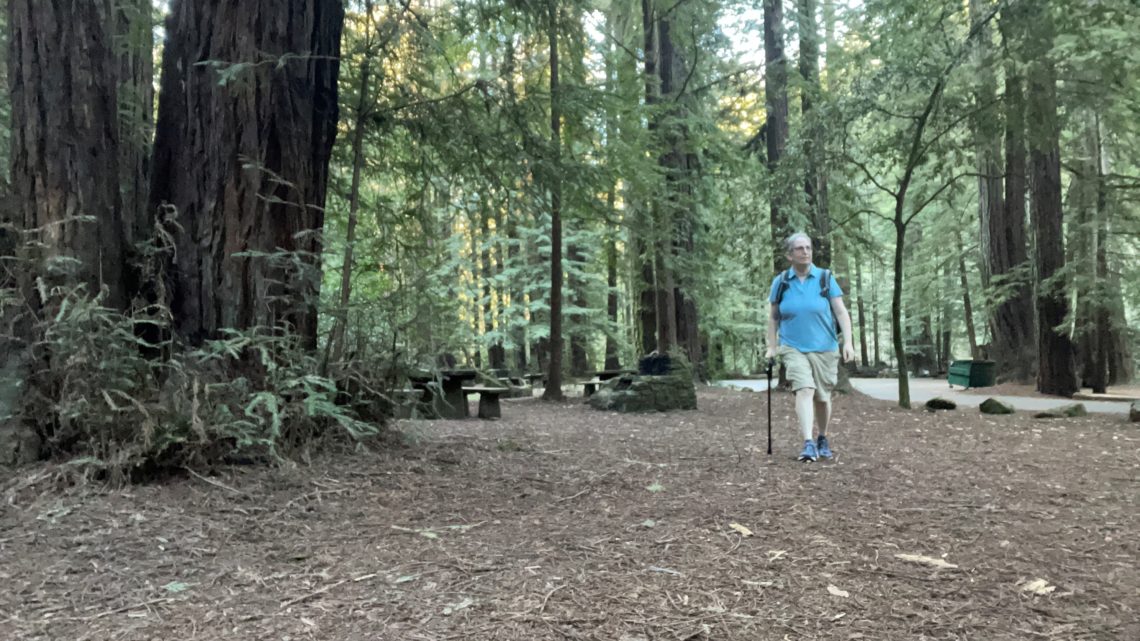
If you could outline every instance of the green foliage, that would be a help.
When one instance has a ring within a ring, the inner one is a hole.
[[[154,343],[143,337],[168,330],[149,315],[126,316],[108,309],[81,287],[47,286],[40,282],[39,295],[46,313],[34,328],[26,359],[30,372],[21,420],[35,430],[47,455],[71,460],[73,465],[121,480],[161,469],[249,459],[275,461],[305,453],[316,438],[334,426],[351,439],[362,440],[377,435],[378,426],[360,420],[338,400],[339,392],[334,381],[315,375],[317,364],[314,355],[299,348],[294,339],[260,330],[234,331],[195,350],[177,352],[168,359],[154,357],[175,347],[168,342]],[[5,307],[23,301],[15,290],[4,290]]]

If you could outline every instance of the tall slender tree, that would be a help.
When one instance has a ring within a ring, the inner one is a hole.
[[[352,278],[355,256],[356,232],[360,202],[361,181],[364,162],[364,138],[366,124],[371,115],[371,107],[374,103],[371,94],[373,44],[374,0],[365,0],[363,19],[364,27],[363,54],[359,72],[359,83],[354,115],[351,145],[352,167],[345,246],[343,257],[338,309],[329,341],[331,360],[335,362],[340,361],[344,352],[344,339],[348,318],[349,303],[352,289]]]
[[[769,210],[775,273],[786,267],[780,243],[791,231],[789,216],[790,201],[780,175],[780,166],[787,143],[789,127],[788,119],[789,115],[787,88],[788,77],[784,38],[785,30],[783,0],[763,0],[763,24],[765,55],[765,99],[766,121],[764,129],[770,185],[769,190],[770,205]]]
[[[826,139],[823,118],[812,110],[822,91],[820,80],[819,57],[819,36],[816,17],[817,7],[816,0],[797,0],[797,18],[800,42],[798,66],[803,82],[801,93],[801,108],[804,131],[805,167],[804,190],[809,211],[815,248],[812,255],[819,265],[828,267],[831,263],[831,224],[828,199],[828,186],[827,171],[823,161],[826,155],[824,147]]]
[[[562,367],[563,347],[562,324],[562,216],[561,151],[561,101],[559,79],[558,39],[559,35],[559,15],[558,0],[548,0],[548,15],[547,34],[549,42],[550,86],[550,137],[551,161],[548,169],[551,212],[551,265],[550,318],[550,357],[543,400],[562,400]]]

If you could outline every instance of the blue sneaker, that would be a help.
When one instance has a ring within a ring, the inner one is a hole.
[[[817,449],[819,457],[825,459],[833,459],[833,454],[831,450],[826,436],[820,435],[817,440]]]
[[[799,457],[798,461],[811,462],[815,462],[818,458],[818,454],[815,442],[811,440],[806,440],[804,443],[804,447]]]

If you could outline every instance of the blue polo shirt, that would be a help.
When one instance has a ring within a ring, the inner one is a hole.
[[[842,297],[843,293],[832,273],[829,277],[828,298],[822,297],[820,280],[823,270],[813,264],[807,277],[801,282],[791,267],[773,280],[768,301],[774,305],[781,280],[788,278],[787,287],[779,307],[779,343],[793,348],[801,352],[830,352],[839,350],[834,316],[830,306],[830,298]]]

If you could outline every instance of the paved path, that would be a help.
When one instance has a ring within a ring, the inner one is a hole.
[[[966,393],[959,389],[951,389],[944,379],[911,378],[909,382],[912,406],[918,406],[937,396],[952,400],[960,406],[969,407],[977,407],[990,396],[982,394]],[[874,398],[898,402],[898,380],[893,378],[851,378],[851,383],[856,390]],[[1000,395],[995,397],[1012,405],[1015,409],[1029,411],[1041,411],[1077,402],[1069,399],[1062,399]],[[1084,404],[1089,412],[1116,414],[1128,414],[1130,405],[1128,402],[1090,401],[1078,401]],[[767,380],[724,380],[716,383],[720,385],[751,389],[758,391],[767,390]]]

